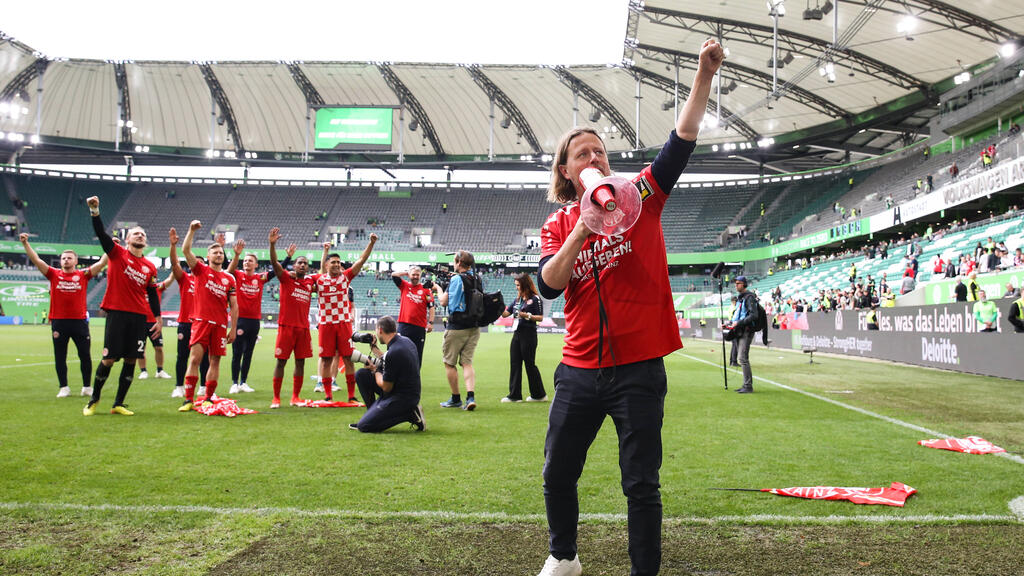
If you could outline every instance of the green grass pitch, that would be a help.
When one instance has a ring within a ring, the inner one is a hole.
[[[440,357],[441,334],[429,334],[422,373],[427,432],[417,433],[402,425],[377,436],[349,431],[362,409],[269,408],[274,331],[264,329],[248,381],[258,392],[235,396],[239,404],[261,412],[233,419],[177,413],[172,380],[136,380],[127,399],[133,418],[108,414],[117,383],[112,376],[96,416],[84,418],[75,352],[69,352],[73,398],[58,399],[48,326],[0,328],[0,573],[7,574],[236,574],[535,574],[546,555],[541,469],[548,404],[500,404],[507,391],[509,334],[483,334],[476,356],[478,410],[471,413],[437,406],[449,394]],[[663,438],[662,489],[666,522],[665,573],[847,573],[1012,573],[1024,563],[1024,530],[1009,502],[1024,495],[1024,464],[1019,457],[975,456],[922,448],[915,442],[930,437],[909,425],[956,436],[980,435],[1018,455],[1024,452],[1024,383],[837,357],[816,358],[772,349],[752,352],[755,375],[814,394],[817,398],[757,380],[753,396],[723,390],[720,349],[714,343],[686,340],[684,349],[666,358],[669,382]],[[625,500],[620,490],[614,425],[608,419],[590,452],[579,490],[584,521],[580,551],[586,575],[628,571],[624,539]],[[802,500],[757,493],[717,491],[710,488],[759,488],[820,485],[881,487],[895,480],[919,489],[904,509]],[[550,397],[561,337],[542,334],[537,358]],[[166,328],[167,370],[173,373],[175,331]],[[304,396],[318,398],[308,377],[315,366],[308,360]],[[94,327],[93,360],[98,360],[103,332]],[[231,386],[226,357],[219,393]],[[740,386],[739,373],[729,373],[730,389]],[[284,395],[291,389],[289,362]],[[731,541],[733,554],[718,546]]]

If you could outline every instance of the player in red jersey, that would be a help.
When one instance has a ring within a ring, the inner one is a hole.
[[[152,329],[152,325],[156,323],[160,324],[160,331],[149,334],[149,339],[154,349],[154,359],[157,366],[157,370],[154,375],[155,378],[166,379],[173,378],[163,369],[164,363],[164,346],[162,330],[162,318],[158,319],[153,317],[151,313],[147,315],[147,330]],[[138,378],[141,380],[147,379],[149,375],[147,371],[147,360],[144,350],[142,355],[137,362],[140,370]],[[163,294],[173,281],[173,275],[169,275],[164,281],[158,282],[157,287],[157,297],[162,301]]]
[[[577,485],[590,447],[606,416],[612,416],[618,436],[622,491],[627,498],[629,552],[633,575],[654,575],[660,570],[662,510],[659,477],[662,455],[661,431],[667,382],[663,357],[681,347],[674,311],[661,220],[662,210],[693,149],[707,105],[713,78],[725,57],[722,46],[711,38],[701,46],[693,87],[668,139],[654,161],[634,179],[642,200],[641,217],[631,229],[610,237],[592,233],[581,218],[579,202],[585,190],[579,178],[585,168],[595,168],[607,176],[611,172],[603,139],[591,128],[576,128],[561,137],[553,164],[549,200],[566,204],[547,219],[541,230],[542,247],[538,273],[541,295],[551,300],[565,293],[566,334],[562,361],[554,373],[555,390],[545,444],[544,493],[548,521],[550,554],[540,575],[578,575],[582,571],[577,553],[578,504]]]
[[[433,291],[428,287],[421,284],[422,271],[419,266],[411,266],[408,271],[392,273],[392,280],[400,291],[400,310],[398,318],[398,333],[412,340],[416,346],[421,368],[426,334],[432,332],[435,314]],[[407,276],[408,282],[402,278]]]
[[[339,253],[327,254],[331,244],[324,242],[324,255],[321,260],[323,273],[313,275],[318,294],[319,310],[318,316],[319,376],[327,399],[331,400],[333,382],[332,361],[335,356],[339,356],[345,364],[349,402],[356,401],[355,393],[356,383],[353,364],[351,357],[355,351],[351,341],[354,316],[349,296],[349,287],[352,279],[357,276],[371,253],[378,238],[377,234],[371,234],[367,245],[357,261],[350,267],[344,270]]]
[[[183,253],[195,279],[195,294],[193,302],[189,363],[185,378],[185,401],[178,411],[185,412],[193,409],[195,387],[199,377],[199,367],[204,355],[209,353],[210,363],[205,382],[205,404],[210,404],[218,383],[220,358],[226,355],[226,346],[233,341],[237,327],[238,312],[234,277],[222,269],[225,261],[223,245],[212,243],[207,250],[208,265],[199,260],[192,252],[192,245],[196,231],[201,228],[201,221],[193,220],[182,246]]]
[[[86,300],[88,281],[98,275],[108,263],[108,257],[105,253],[97,263],[85,269],[77,270],[78,258],[74,251],[66,250],[60,254],[60,268],[54,268],[43,262],[29,243],[28,234],[22,233],[19,238],[29,259],[50,282],[50,306],[48,315],[51,325],[56,369],[59,387],[58,398],[71,396],[68,384],[66,360],[69,340],[73,341],[77,350],[83,382],[81,396],[91,396],[92,390],[88,382],[92,374],[91,339],[88,326]]]
[[[177,323],[176,386],[171,395],[172,398],[184,398],[185,394],[184,382],[187,371],[192,329],[192,319],[193,303],[195,292],[195,277],[190,272],[183,269],[177,255],[177,244],[180,239],[174,227],[169,229],[170,257],[172,276],[178,284],[179,296],[179,312],[177,318]],[[209,355],[207,351],[200,365],[200,375],[202,382],[206,381],[209,365]]]
[[[275,357],[277,361],[273,373],[273,400],[270,408],[280,408],[280,392],[282,387],[285,367],[288,359],[294,353],[295,361],[291,405],[301,405],[305,403],[300,396],[304,375],[304,360],[312,356],[309,322],[309,313],[311,296],[316,286],[314,278],[307,275],[309,264],[307,258],[300,256],[294,260],[294,278],[277,260],[276,243],[281,237],[279,228],[274,227],[268,235],[271,261],[275,274],[281,284],[280,295],[280,311],[278,317],[279,326],[275,346]]]
[[[231,369],[232,385],[229,393],[254,392],[247,382],[253,354],[261,326],[263,286],[274,277],[272,270],[257,274],[258,259],[254,253],[246,254],[242,262],[242,271],[238,270],[239,262],[246,245],[244,239],[240,239],[235,243],[234,250],[235,255],[226,272],[233,275],[237,284],[237,298],[239,306],[239,317],[236,338],[232,345],[232,360]],[[282,266],[288,266],[295,249],[293,244]]]
[[[125,239],[126,248],[116,244],[106,231],[100,216],[98,197],[89,197],[87,202],[92,218],[93,229],[109,259],[108,282],[101,307],[108,315],[105,329],[103,357],[96,371],[91,399],[83,411],[83,415],[92,416],[101,396],[101,392],[113,365],[118,360],[123,359],[118,388],[111,413],[129,416],[134,414],[123,404],[132,382],[136,360],[142,355],[147,332],[146,315],[150,310],[155,318],[160,316],[159,300],[156,294],[156,267],[143,256],[147,243],[146,231],[140,227],[130,228]],[[155,324],[149,333],[154,333],[160,327]]]

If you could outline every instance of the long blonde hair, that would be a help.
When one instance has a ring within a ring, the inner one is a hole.
[[[596,130],[588,127],[577,127],[568,131],[560,138],[552,165],[552,176],[547,195],[547,201],[565,204],[577,200],[577,194],[575,183],[569,180],[562,175],[559,168],[567,163],[568,149],[573,139],[582,134],[589,133],[601,140],[600,136]]]

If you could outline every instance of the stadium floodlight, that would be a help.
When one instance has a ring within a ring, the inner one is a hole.
[[[1009,58],[1015,53],[1017,49],[1016,45],[1012,42],[1008,42],[1003,44],[1000,48],[1000,55],[1004,58]]]
[[[717,144],[713,144],[712,147],[712,151],[714,152],[718,152],[719,150],[719,145]]]
[[[409,123],[409,130],[415,132],[417,129],[419,125],[418,120],[414,119]]]
[[[661,108],[663,111],[667,111],[673,108],[674,108],[675,104],[674,100],[670,99],[665,101],[661,104]]]
[[[35,144],[39,144],[40,142],[40,136],[36,134],[33,134],[30,138],[30,143]]]
[[[510,126],[512,122],[510,116],[506,115],[500,122],[500,126],[504,129],[508,129]]]
[[[906,14],[897,24],[897,32],[905,35],[906,40],[913,40],[911,33],[917,28],[919,21],[913,14]]]
[[[598,122],[601,117],[601,110],[595,108],[588,117],[589,122]]]
[[[769,10],[769,15],[773,16],[784,17],[786,13],[785,4],[785,0],[766,0],[766,5]]]
[[[822,14],[826,15],[831,12],[834,6],[831,0],[826,0],[824,4],[821,6],[821,10]]]

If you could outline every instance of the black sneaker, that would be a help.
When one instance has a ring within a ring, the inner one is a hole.
[[[411,421],[412,426],[418,431],[421,432],[425,430],[425,416],[421,405],[418,404],[414,409]]]
[[[754,391],[752,387],[742,387],[735,392],[742,394],[753,393],[753,390]]]
[[[352,430],[358,431],[358,424],[356,423],[350,423],[348,426],[349,429]]]

